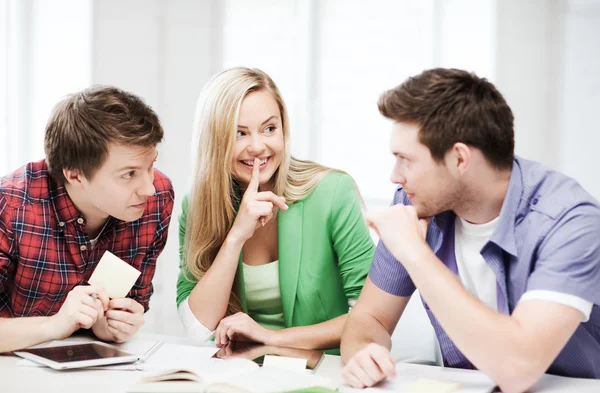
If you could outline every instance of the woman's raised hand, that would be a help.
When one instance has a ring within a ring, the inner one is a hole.
[[[259,192],[259,173],[260,161],[256,157],[254,160],[251,180],[243,196],[238,213],[230,233],[239,239],[245,241],[251,238],[257,228],[268,223],[272,219],[277,208],[287,210],[288,208],[284,198],[269,191]]]

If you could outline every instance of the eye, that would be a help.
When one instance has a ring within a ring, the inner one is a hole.
[[[134,176],[135,172],[136,171],[131,171],[127,173],[122,176],[122,178],[127,180],[132,178]]]
[[[238,138],[243,136],[246,135],[245,131],[242,131],[238,130],[236,134],[237,139]]]
[[[276,128],[275,126],[267,126],[269,127],[265,128],[264,132],[267,134],[271,134],[275,132]]]

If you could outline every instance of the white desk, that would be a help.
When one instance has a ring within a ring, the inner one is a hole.
[[[138,381],[143,372],[137,371],[92,370],[55,371],[47,368],[27,367],[16,366],[20,358],[0,356],[0,389],[2,393],[24,392],[97,393],[113,393],[123,392],[131,385]],[[576,392],[581,393],[600,393],[600,380],[571,379],[545,375],[531,392],[540,393]],[[186,338],[141,333],[135,338],[142,340],[163,340],[166,344],[181,345],[180,349],[184,350],[178,362],[187,362],[192,366],[194,362],[193,351],[202,351],[206,348],[194,344]],[[341,371],[343,364],[340,357],[327,355],[315,373],[341,382]],[[344,392],[359,392],[359,390],[340,388]],[[159,350],[154,356],[161,354]]]

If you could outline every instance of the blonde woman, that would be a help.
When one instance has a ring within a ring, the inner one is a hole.
[[[180,246],[181,270],[177,285],[177,303],[182,320],[190,336],[203,342],[214,336],[217,347],[232,339],[243,338],[270,345],[328,349],[338,348],[349,307],[361,291],[373,257],[374,247],[361,213],[361,203],[352,178],[343,172],[291,157],[289,143],[289,125],[286,108],[277,87],[269,76],[257,69],[231,68],[213,77],[203,89],[198,102],[195,126],[199,139],[192,191],[183,201],[183,211],[180,217]]]

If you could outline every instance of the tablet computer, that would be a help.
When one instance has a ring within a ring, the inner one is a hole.
[[[114,346],[96,341],[89,343],[66,345],[25,349],[12,352],[16,355],[32,361],[38,363],[42,364],[57,370],[61,370],[105,365],[136,362],[141,357],[124,351]]]
[[[212,357],[222,359],[242,357],[249,359],[262,366],[264,359],[266,355],[277,356],[281,356],[293,358],[306,359],[306,369],[311,370],[315,370],[320,364],[324,357],[324,352],[317,350],[301,349],[286,347],[281,347],[266,345],[244,341],[233,340],[221,347]]]

